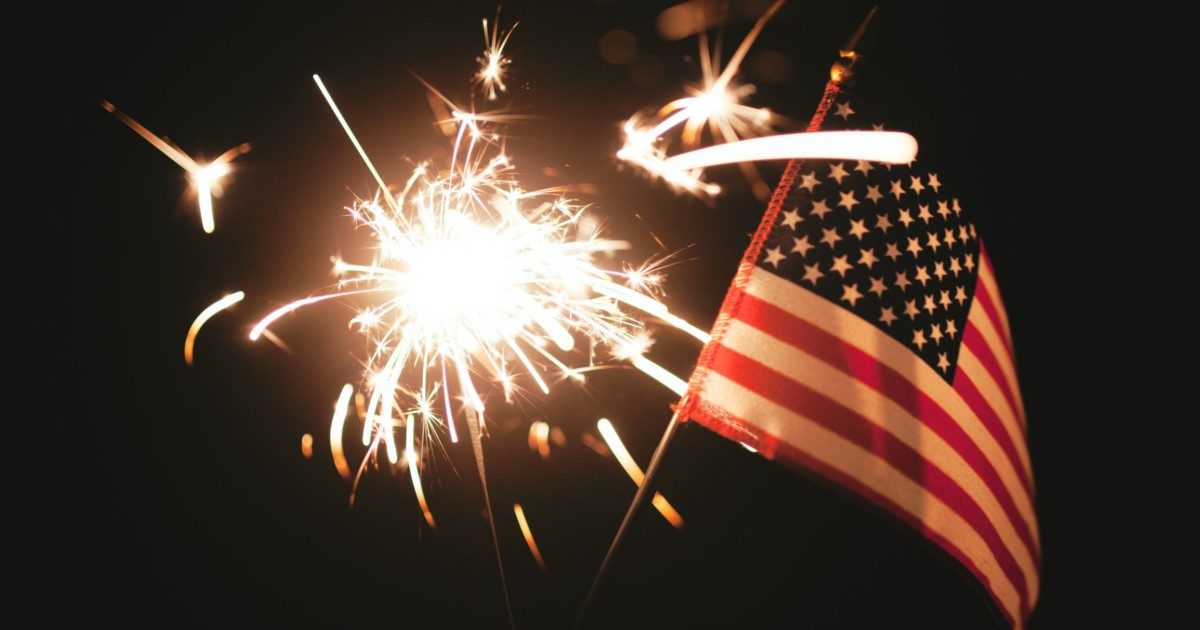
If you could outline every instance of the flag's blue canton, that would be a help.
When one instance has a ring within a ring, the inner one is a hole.
[[[812,160],[804,162],[758,259],[758,265],[836,303],[893,336],[951,381],[976,281],[979,245],[973,224],[965,219],[960,203],[941,182],[937,173],[925,170],[919,161],[907,165]],[[882,129],[882,125],[865,125],[857,102],[837,102],[825,118],[822,130],[866,128]]]

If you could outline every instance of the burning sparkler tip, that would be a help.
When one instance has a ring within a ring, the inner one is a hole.
[[[476,448],[486,404],[478,385],[498,383],[507,397],[524,389],[526,377],[544,394],[549,394],[549,375],[560,373],[581,383],[585,376],[563,356],[599,346],[627,355],[634,367],[678,392],[683,381],[642,356],[652,344],[642,320],[629,311],[641,311],[696,337],[695,328],[670,313],[658,299],[661,278],[652,267],[641,267],[625,285],[625,274],[606,268],[597,260],[631,246],[625,241],[602,238],[584,206],[562,195],[566,187],[531,192],[520,185],[505,145],[502,127],[507,117],[460,109],[430,86],[430,102],[438,116],[453,128],[454,143],[449,161],[417,164],[405,184],[389,187],[376,169],[318,74],[312,79],[378,186],[374,195],[356,201],[348,211],[356,223],[370,229],[377,245],[370,261],[346,261],[339,255],[331,257],[336,283],[328,292],[294,301],[269,313],[250,330],[249,338],[276,341],[267,326],[302,307],[337,299],[363,299],[349,323],[368,337],[371,347],[359,395],[347,384],[338,398],[328,438],[335,468],[344,479],[352,479],[342,442],[352,398],[363,423],[360,441],[369,450],[362,463],[386,461],[408,471],[424,520],[437,529],[421,484],[422,465],[438,430],[448,431],[451,442],[458,442],[454,413],[464,417]],[[490,100],[505,89],[503,48],[512,32],[484,19],[486,47],[476,79]],[[562,446],[563,433],[543,423],[532,434],[540,453],[548,457],[550,439]],[[193,177],[215,174],[208,165]],[[398,446],[397,428],[403,431],[404,443]]]

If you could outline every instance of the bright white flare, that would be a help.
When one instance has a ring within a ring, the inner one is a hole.
[[[875,161],[891,163],[907,163],[915,159],[918,147],[916,139],[908,133],[877,131],[827,131],[778,135],[744,140],[727,144],[707,147],[668,158],[666,164],[681,170],[694,170],[716,165],[753,161],[785,159],[800,157],[808,159],[837,159]]]
[[[423,449],[453,417],[452,397],[483,419],[486,398],[494,392],[509,401],[529,387],[546,393],[555,378],[583,379],[583,368],[570,367],[582,357],[590,363],[594,347],[604,347],[678,392],[681,381],[641,355],[650,344],[643,324],[631,311],[642,311],[705,341],[707,334],[674,315],[644,288],[651,266],[632,272],[605,269],[597,261],[629,246],[626,242],[601,238],[585,218],[584,208],[553,191],[526,191],[519,186],[494,117],[457,111],[452,117],[457,125],[451,160],[442,170],[429,163],[417,166],[398,195],[382,188],[374,199],[356,201],[348,211],[373,236],[374,254],[370,262],[356,263],[335,259],[336,286],[327,293],[297,300],[267,315],[249,333],[254,340],[282,316],[305,306],[337,298],[355,298],[360,307],[349,323],[368,338],[371,351],[366,363],[364,441],[374,454],[382,446],[393,465],[400,460],[394,430],[405,428],[403,451],[426,519],[434,526],[420,487],[417,464]],[[373,172],[377,173],[341,115],[337,116]],[[347,393],[343,390],[334,424],[345,416]],[[327,89],[321,90],[337,113]]]
[[[404,457],[408,467],[415,494],[425,520],[432,529],[437,529],[436,523],[426,500],[419,475],[420,457],[414,446],[415,418],[410,414],[406,419],[406,432]]]

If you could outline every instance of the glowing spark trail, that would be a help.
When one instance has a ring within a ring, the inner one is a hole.
[[[204,309],[195,319],[189,329],[185,339],[183,351],[185,362],[189,367],[193,364],[195,340],[201,328],[211,317],[244,299],[245,295],[241,290],[225,296]]]
[[[314,74],[313,77],[314,81],[348,137],[380,187],[380,193],[387,199],[389,206],[394,203],[384,181],[367,155],[365,151],[319,76]]]
[[[707,147],[668,158],[666,163],[678,169],[691,170],[715,165],[762,160],[787,159],[800,155],[814,159],[838,159],[880,161],[891,163],[907,163],[915,158],[918,146],[914,137],[902,132],[867,131],[828,131],[779,135],[745,140],[723,145]]]
[[[227,151],[211,162],[206,164],[199,163],[166,140],[154,134],[136,121],[116,108],[111,102],[101,100],[101,107],[114,115],[183,169],[188,172],[196,189],[202,226],[206,233],[212,233],[215,228],[212,200],[214,191],[219,191],[221,179],[230,173],[229,163],[238,156],[248,152],[251,148],[250,143],[244,143]]]
[[[640,487],[645,477],[644,473],[624,445],[612,424],[609,420],[602,418],[597,423],[597,427],[612,453],[636,485]],[[684,522],[682,517],[669,503],[664,496],[656,492],[652,500],[654,506],[671,525],[678,529],[682,529]]]
[[[429,508],[422,488],[419,473],[419,457],[414,446],[415,417],[410,414],[406,419],[405,457],[416,496],[424,517],[426,521],[432,529],[437,529],[432,513]]]
[[[515,503],[513,509],[520,528],[524,536],[526,542],[537,564],[543,573],[549,573],[548,568],[534,538],[525,516],[523,508],[519,503]]]
[[[336,402],[334,414],[331,421],[329,438],[331,449],[331,453],[335,467],[339,474],[344,480],[349,481],[351,477],[351,471],[344,453],[343,440],[344,428],[350,401],[354,389],[351,384],[345,384],[342,389]]]

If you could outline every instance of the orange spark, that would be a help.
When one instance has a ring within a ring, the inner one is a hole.
[[[436,531],[437,527],[426,500],[421,484],[418,469],[418,455],[414,447],[414,430],[416,422],[413,415],[409,415],[406,420],[406,442],[405,455],[416,496],[424,517],[429,526]]]
[[[336,403],[334,414],[331,421],[329,438],[331,449],[331,454],[335,467],[342,478],[348,482],[351,477],[351,471],[343,450],[343,432],[353,388],[352,384],[344,384]]]
[[[526,542],[537,564],[543,573],[548,573],[548,568],[533,536],[524,513],[523,509],[519,503],[514,503],[513,509],[520,528],[524,536]]]
[[[227,295],[205,308],[196,318],[190,327],[186,336],[183,350],[185,362],[189,367],[193,364],[195,340],[201,328],[211,317],[244,299],[245,295],[241,290]]]
[[[640,488],[645,478],[645,474],[625,447],[614,427],[608,419],[602,418],[597,423],[597,427],[612,453],[636,485]],[[653,505],[668,522],[678,529],[682,529],[684,524],[682,516],[672,507],[664,496],[656,492],[652,500]]]

